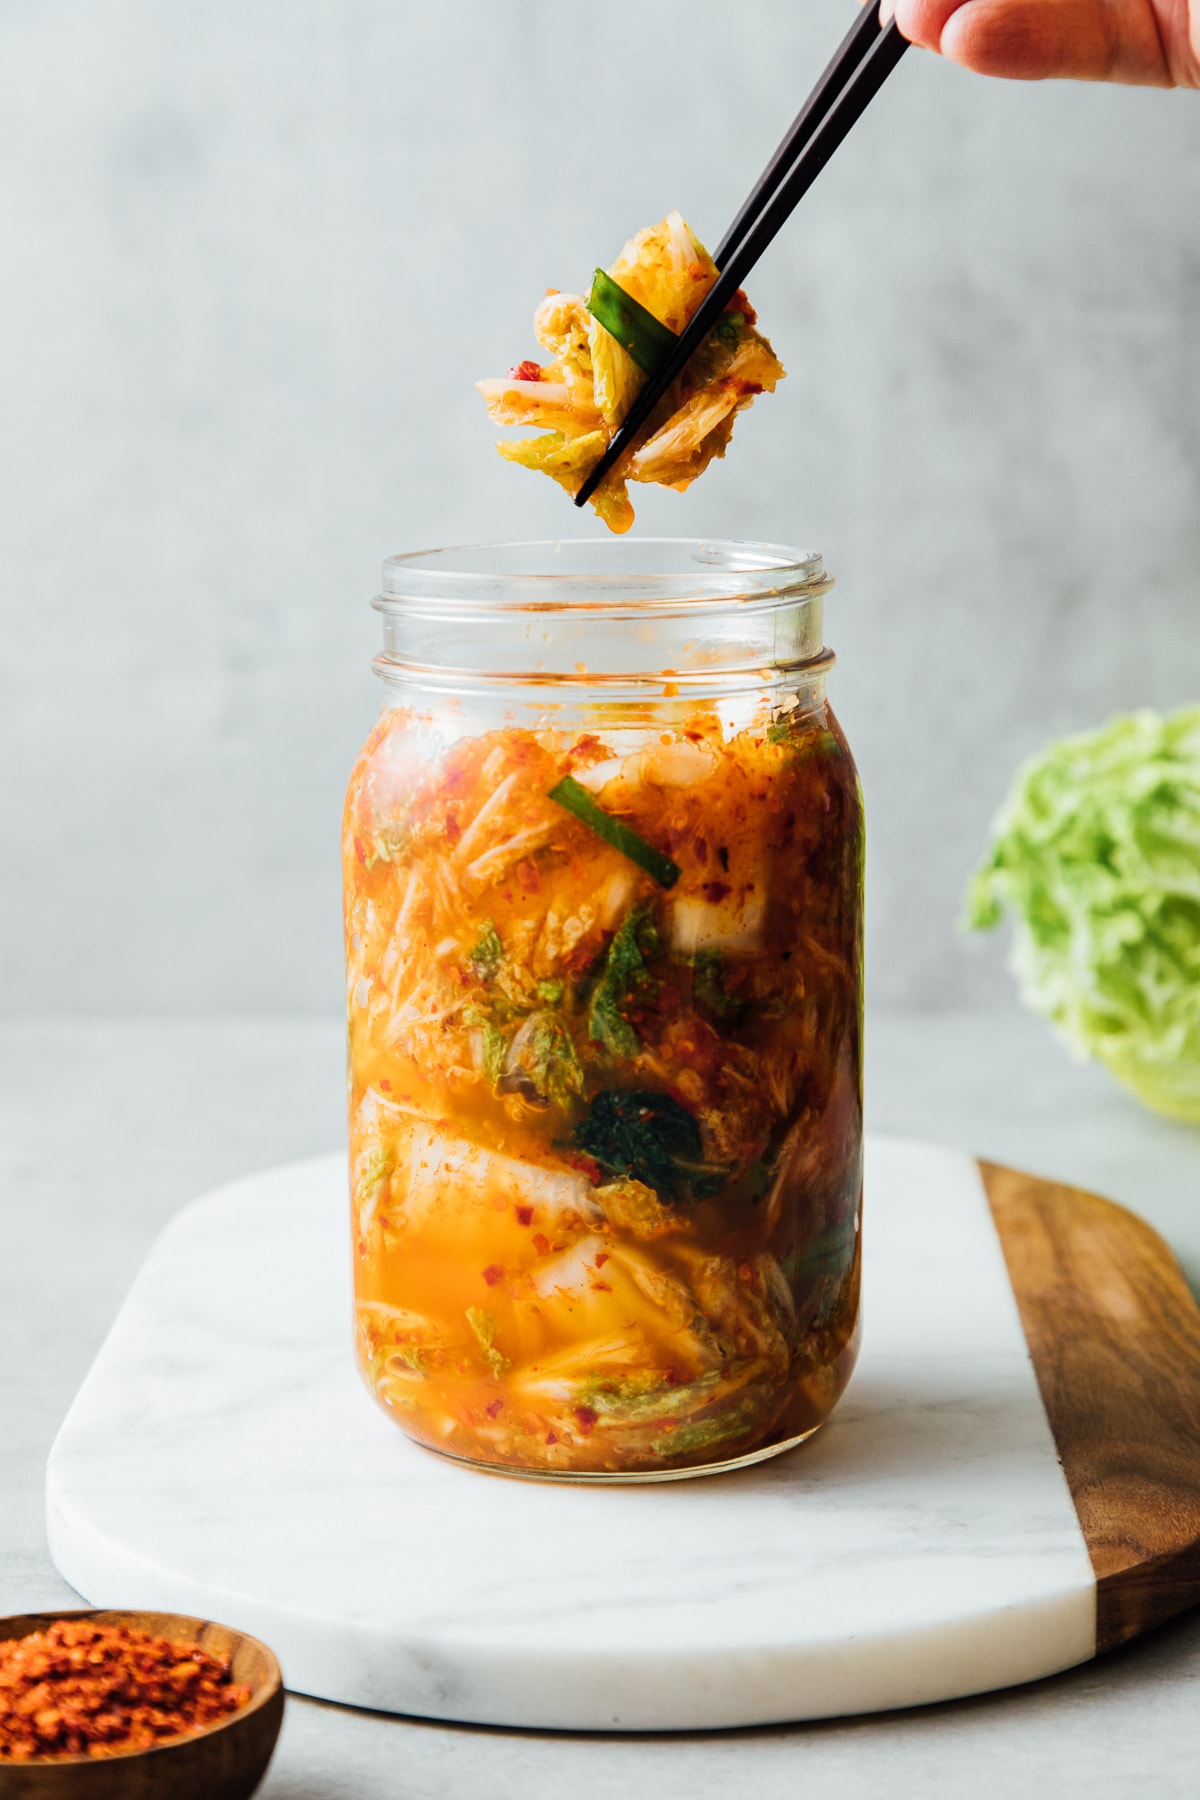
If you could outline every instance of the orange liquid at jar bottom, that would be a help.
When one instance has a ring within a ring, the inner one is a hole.
[[[718,1460],[652,1467],[630,1466],[614,1469],[573,1464],[559,1467],[523,1465],[450,1448],[444,1437],[439,1441],[406,1417],[400,1427],[414,1441],[448,1459],[482,1472],[544,1482],[639,1484],[682,1480],[729,1472],[780,1456],[812,1438],[827,1420],[847,1386],[858,1357],[861,1333],[858,1329],[827,1374],[832,1393],[824,1408],[809,1424],[797,1427],[796,1414],[816,1413],[811,1403],[788,1409],[788,1421],[777,1426],[769,1439],[730,1455],[726,1448]],[[371,1389],[369,1378],[360,1366],[360,1372],[378,1405],[397,1423],[396,1410]]]
[[[576,1416],[556,1420],[558,1431],[543,1413],[518,1419],[519,1401],[514,1404],[503,1376],[494,1380],[444,1374],[423,1404],[404,1393],[397,1402],[396,1383],[375,1378],[360,1335],[357,1356],[359,1371],[374,1401],[409,1438],[447,1458],[485,1472],[550,1481],[647,1483],[721,1473],[780,1455],[804,1442],[824,1424],[846,1390],[858,1357],[862,1332],[858,1309],[858,1265],[848,1283],[843,1327],[835,1347],[827,1330],[819,1364],[809,1361],[786,1378],[716,1395],[716,1408],[744,1405],[748,1423],[741,1433],[727,1429],[727,1416],[717,1442],[706,1448],[670,1453],[670,1423],[647,1426],[644,1436],[653,1440],[639,1449],[629,1444],[628,1428],[615,1434],[605,1427],[602,1394],[605,1376],[595,1378],[593,1398],[601,1399],[597,1417],[587,1416],[593,1409],[571,1409]],[[701,1429],[705,1422],[703,1401],[682,1420],[681,1434]],[[680,1396],[698,1384],[680,1380]]]

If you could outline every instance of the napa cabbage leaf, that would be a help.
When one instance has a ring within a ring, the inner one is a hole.
[[[1099,730],[1063,738],[1023,765],[994,824],[990,851],[968,890],[967,923],[976,928],[995,927],[1007,910],[1014,922],[1012,964],[1023,1000],[1051,1022],[1079,1056],[1097,1058],[1150,1107],[1200,1124],[1200,705],[1165,715],[1146,709],[1118,717]]]

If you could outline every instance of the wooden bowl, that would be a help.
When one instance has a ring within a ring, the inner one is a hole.
[[[266,1771],[282,1722],[284,1695],[279,1666],[272,1652],[257,1639],[203,1619],[169,1613],[85,1609],[0,1618],[0,1640],[23,1637],[61,1620],[87,1620],[142,1629],[156,1635],[195,1642],[212,1654],[230,1657],[233,1681],[251,1688],[251,1700],[237,1712],[198,1731],[149,1748],[108,1757],[44,1757],[21,1762],[0,1761],[0,1800],[183,1800],[248,1800]]]

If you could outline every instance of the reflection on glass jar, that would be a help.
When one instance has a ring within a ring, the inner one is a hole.
[[[467,549],[392,558],[384,569],[383,711],[353,770],[344,827],[353,1244],[359,1365],[374,1396],[421,1443],[476,1464],[550,1477],[661,1478],[775,1454],[818,1428],[847,1384],[857,1350],[860,1272],[862,827],[855,765],[826,700],[821,600],[830,585],[819,559],[770,546],[624,540]]]

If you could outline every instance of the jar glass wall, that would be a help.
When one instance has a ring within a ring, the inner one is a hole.
[[[853,760],[826,700],[821,602],[830,585],[819,558],[767,545],[591,540],[433,552],[388,561],[382,590],[384,707],[351,775],[344,824],[352,1207],[358,1362],[372,1394],[406,1432],[431,1448],[478,1465],[552,1478],[657,1479],[725,1467],[786,1449],[821,1425],[846,1385],[858,1346],[861,1176],[861,807]]]

